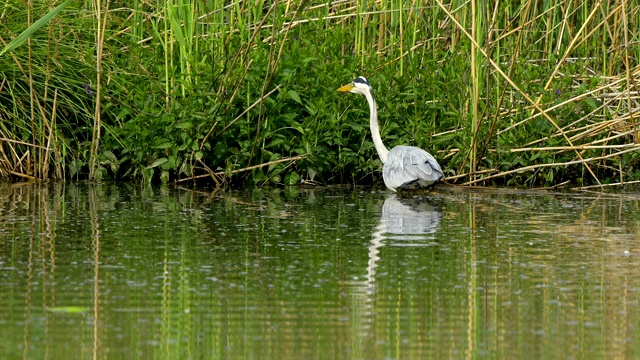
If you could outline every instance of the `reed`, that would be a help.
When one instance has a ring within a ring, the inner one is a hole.
[[[413,144],[438,154],[451,183],[539,186],[620,184],[640,179],[637,151],[628,151],[638,145],[637,112],[638,105],[640,5],[632,1],[578,0],[533,1],[345,0],[331,2],[205,1],[176,0],[152,2],[135,1],[128,7],[108,1],[40,3],[25,7],[11,0],[0,6],[0,130],[0,177],[15,179],[44,180],[52,178],[131,179],[168,182],[209,179],[214,184],[235,183],[247,185],[352,182],[378,182],[380,165],[369,139],[365,107],[356,99],[339,97],[334,90],[357,75],[366,75],[373,85],[379,105],[383,136],[389,144]]]

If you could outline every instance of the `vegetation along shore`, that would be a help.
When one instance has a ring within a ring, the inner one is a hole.
[[[447,183],[473,185],[598,187],[640,182],[639,100],[640,68],[640,3],[635,1],[592,0],[450,1],[439,0],[375,1],[195,1],[181,0],[124,2],[103,0],[27,2],[8,0],[0,6],[0,176],[9,181],[61,179],[117,180],[254,185],[316,183],[364,184],[381,183],[381,165],[370,137],[367,104],[362,97],[343,96],[335,89],[360,75],[366,76],[376,96],[382,137],[387,145],[411,145],[427,150],[439,161]]]

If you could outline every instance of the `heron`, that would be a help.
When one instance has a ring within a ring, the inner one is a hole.
[[[374,144],[378,154],[383,164],[383,179],[386,187],[395,192],[399,189],[415,189],[428,187],[444,177],[440,166],[434,157],[426,151],[417,147],[398,145],[389,150],[384,145],[380,134],[377,115],[377,108],[372,88],[365,77],[360,76],[348,84],[340,87],[337,91],[342,92],[347,92],[364,95],[367,100],[370,110],[370,128]]]

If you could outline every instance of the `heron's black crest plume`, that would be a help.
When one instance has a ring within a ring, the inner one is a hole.
[[[352,81],[355,83],[358,83],[365,84],[369,86],[371,86],[370,85],[366,78],[362,76],[361,76]]]
[[[361,76],[353,80],[353,84],[354,83],[364,84],[368,86],[371,94],[374,99],[375,99],[374,93],[372,87],[364,76]]]

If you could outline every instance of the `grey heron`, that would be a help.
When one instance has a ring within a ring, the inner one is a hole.
[[[349,92],[364,95],[369,105],[370,111],[370,127],[374,144],[380,158],[383,164],[383,177],[385,185],[391,190],[395,192],[398,188],[403,189],[414,189],[422,187],[427,187],[443,178],[443,173],[440,166],[432,155],[422,149],[411,146],[395,146],[389,151],[383,143],[379,130],[376,104],[372,89],[365,77],[360,76],[347,85],[342,86],[337,90],[340,92]]]

